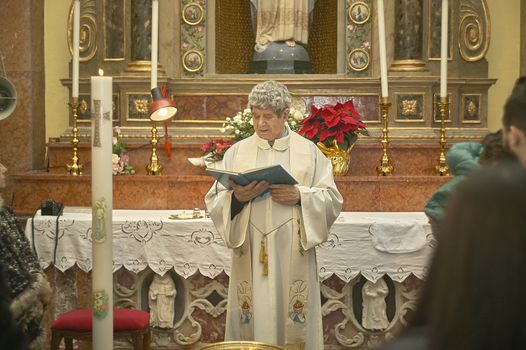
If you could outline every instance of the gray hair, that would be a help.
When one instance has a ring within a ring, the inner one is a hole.
[[[248,96],[248,108],[256,107],[263,109],[272,109],[280,118],[283,111],[291,106],[291,97],[287,87],[283,83],[271,80],[256,84]]]

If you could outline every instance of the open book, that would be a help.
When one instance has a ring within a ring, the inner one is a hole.
[[[244,186],[249,184],[253,181],[265,181],[271,185],[274,184],[286,184],[293,185],[298,183],[280,164],[269,166],[251,169],[241,173],[233,171],[224,170],[212,168],[207,168],[205,169],[208,174],[212,176],[220,183],[228,189],[232,189],[227,180],[231,180],[237,184]]]

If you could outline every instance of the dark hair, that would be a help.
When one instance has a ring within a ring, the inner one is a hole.
[[[515,84],[511,94],[508,98],[506,102],[504,107],[503,122],[504,127],[508,130],[511,125],[515,126],[525,133],[526,133],[526,75],[518,79]]]
[[[500,129],[496,132],[488,133],[482,141],[483,149],[480,155],[479,162],[483,166],[500,164],[502,162],[512,162],[517,160],[516,156],[505,147],[503,141],[503,136],[502,129]]]
[[[472,174],[456,188],[446,209],[445,215],[438,228],[441,239],[437,246],[413,325],[427,325],[429,329],[431,349],[436,350],[441,349],[456,350],[487,349],[491,350],[526,349],[526,324],[523,319],[526,308],[526,216],[524,212],[526,205],[526,170],[516,165],[509,165],[483,169]]]

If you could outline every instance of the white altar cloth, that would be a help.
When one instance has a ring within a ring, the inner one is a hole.
[[[331,228],[328,241],[317,248],[317,255],[320,280],[327,279],[334,274],[346,283],[360,274],[373,283],[386,274],[395,281],[401,282],[413,273],[418,279],[424,279],[428,262],[435,244],[424,212],[343,212]],[[199,271],[202,275],[213,278],[222,272],[229,274],[230,260],[230,253],[215,229],[211,220],[207,218],[183,220],[173,220],[168,216],[183,212],[172,210],[113,210],[113,272],[123,267],[137,274],[148,267],[161,275],[173,268],[180,276],[187,278]],[[34,232],[32,219],[27,220],[26,234],[33,243],[42,267],[46,268],[53,264],[59,271],[65,271],[75,265],[86,272],[92,269],[91,240],[92,217],[90,208],[77,208],[67,207],[58,221],[58,238],[56,234],[56,216],[41,216],[39,211],[34,218]],[[370,227],[378,222],[391,224],[394,230],[401,225],[421,225],[425,241],[424,247],[416,252],[393,254],[374,249]]]

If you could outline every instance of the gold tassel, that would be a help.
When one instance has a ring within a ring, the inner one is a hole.
[[[265,241],[266,237],[264,235],[261,240],[260,246],[259,259],[260,263],[263,263],[263,268],[262,275],[267,276],[268,274],[268,257],[265,246]]]

